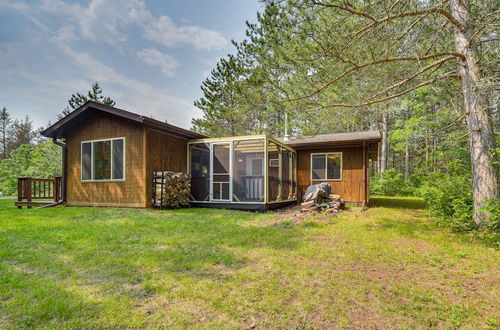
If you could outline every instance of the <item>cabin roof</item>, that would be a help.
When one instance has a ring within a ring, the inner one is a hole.
[[[359,132],[349,132],[341,133],[323,134],[311,136],[307,136],[302,138],[296,139],[292,139],[288,141],[283,142],[290,146],[297,149],[306,148],[331,146],[356,144],[360,143],[381,142],[381,136],[379,131],[361,131]]]
[[[106,105],[91,101],[87,101],[87,102],[72,112],[68,115],[41,132],[42,135],[53,138],[60,138],[65,136],[65,133],[75,128],[96,114],[100,112],[108,113],[113,115],[143,124],[148,127],[164,133],[189,139],[196,139],[205,138],[207,136],[194,132],[157,120],[138,114],[121,109]]]

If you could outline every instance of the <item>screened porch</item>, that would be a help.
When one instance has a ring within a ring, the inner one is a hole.
[[[293,149],[266,135],[223,138],[216,138],[197,140],[193,140],[188,143],[188,168],[191,175],[191,192],[190,199],[192,204],[203,206],[228,207],[252,209],[270,208],[271,204],[280,205],[286,203],[291,203],[297,200],[297,160],[296,153]]]

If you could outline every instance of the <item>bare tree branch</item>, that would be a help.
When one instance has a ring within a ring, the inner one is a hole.
[[[344,72],[315,91],[307,95],[290,100],[294,101],[308,98],[321,93],[326,89],[333,84],[351,73],[366,67],[376,65],[394,62],[409,61],[420,61],[439,57],[449,55],[447,57],[435,62],[419,71],[418,75],[426,71],[430,68],[456,57],[463,58],[463,55],[455,53],[441,53],[437,54],[434,54],[422,57],[410,57],[388,58],[360,65],[356,65],[352,68]]]
[[[336,4],[331,4],[313,0],[312,4],[319,6],[325,7],[336,8],[358,16],[367,18],[377,25],[385,22],[400,18],[424,15],[431,13],[435,13],[439,14],[443,16],[460,30],[463,31],[464,29],[463,25],[458,22],[449,11],[439,7],[434,7],[422,10],[418,10],[406,12],[391,16],[387,16],[383,18],[379,19],[366,13],[354,10],[344,6]]]
[[[382,91],[370,97],[368,100],[374,99],[375,98],[386,93],[391,90],[395,89],[404,85],[432,68],[441,66],[443,63],[456,58],[453,56],[448,56],[448,57],[441,59],[430,64],[421,69],[409,77],[393,85],[388,87]]]
[[[412,87],[399,93],[380,99],[372,101],[359,104],[332,104],[327,107],[335,107],[354,108],[363,107],[375,104],[380,103],[402,96],[411,92],[419,88],[433,83],[440,80],[447,79],[453,77],[458,77],[458,74],[455,72],[449,72],[439,77],[423,82]]]

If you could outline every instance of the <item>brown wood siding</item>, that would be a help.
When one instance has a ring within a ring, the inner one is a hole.
[[[309,185],[311,185],[311,153],[336,152],[342,152],[342,159],[343,169],[341,181],[314,181],[314,184],[324,182],[332,184],[332,192],[341,196],[341,198],[347,201],[361,203],[364,201],[364,184],[368,185],[368,178],[366,175],[366,183],[363,182],[363,147],[339,147],[335,148],[324,148],[301,150],[297,150],[298,184],[299,201],[302,197]],[[366,157],[366,164],[368,164],[368,157]]]
[[[93,117],[73,130],[66,138],[68,157],[67,162],[68,166],[67,177],[67,205],[134,207],[143,207],[147,206],[145,191],[147,186],[146,181],[144,162],[145,156],[143,144],[144,134],[144,129],[142,125],[113,115],[103,113]],[[125,181],[113,182],[81,182],[81,141],[126,137],[125,148]]]
[[[183,172],[187,173],[187,139],[164,134],[155,130],[147,129],[146,132],[147,137],[146,142],[147,157],[146,161],[147,175],[146,174],[148,184],[146,193],[147,197],[147,205],[151,206],[152,195],[151,186],[152,188],[153,171],[160,170],[164,170],[178,172]]]

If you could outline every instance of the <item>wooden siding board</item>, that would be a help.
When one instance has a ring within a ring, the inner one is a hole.
[[[146,206],[146,197],[144,193],[146,186],[143,161],[145,156],[143,145],[143,125],[127,119],[108,114],[102,113],[91,118],[72,131],[65,137],[68,151],[67,190],[67,205],[142,207]],[[81,141],[125,137],[126,158],[125,181],[109,182],[81,182]]]
[[[342,152],[343,162],[342,181],[314,181],[314,183],[326,182],[332,184],[332,192],[339,195],[346,201],[362,203],[364,198],[363,173],[363,147],[332,147],[330,148],[317,148],[297,151],[297,164],[298,186],[299,200],[302,200],[304,194],[308,186],[312,184],[311,179],[311,153],[336,152]],[[365,185],[368,186],[368,178]]]

